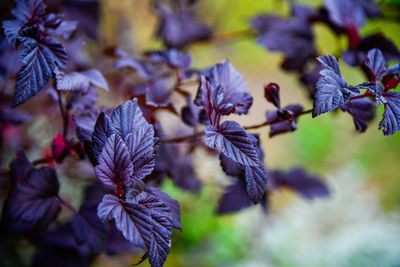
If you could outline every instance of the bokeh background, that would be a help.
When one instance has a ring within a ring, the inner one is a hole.
[[[332,192],[331,197],[307,202],[290,192],[282,191],[273,194],[270,213],[266,216],[258,205],[233,215],[221,216],[214,215],[218,197],[229,180],[220,170],[218,160],[199,156],[198,175],[205,183],[202,191],[197,194],[186,193],[168,183],[162,188],[180,201],[182,212],[182,232],[176,231],[173,236],[172,249],[165,266],[400,266],[400,133],[386,137],[377,129],[382,110],[378,109],[377,116],[364,134],[355,132],[351,116],[341,112],[327,114],[314,119],[309,116],[301,116],[296,132],[269,138],[267,129],[259,130],[266,154],[266,166],[274,168],[288,168],[294,166],[305,166],[308,170],[324,177]],[[246,125],[263,121],[266,109],[272,107],[263,99],[263,84],[276,81],[281,87],[281,101],[285,104],[300,102],[307,108],[312,108],[312,104],[294,74],[287,73],[278,68],[283,57],[278,53],[272,53],[257,44],[252,37],[192,45],[189,49],[193,56],[192,64],[196,67],[206,67],[227,58],[242,73],[255,100],[248,116],[235,118]],[[147,0],[104,0],[100,36],[104,43],[117,46],[133,53],[161,47],[161,43],[154,38],[154,30],[157,20]],[[245,1],[241,0],[201,0],[196,8],[197,14],[214,27],[217,33],[241,30],[249,27],[249,18],[256,13],[271,12],[284,15],[289,13],[289,6],[286,1],[270,0]],[[322,25],[315,25],[317,49],[322,53],[334,53],[346,45],[346,39],[338,40],[329,29]],[[400,24],[398,20],[373,19],[363,27],[362,34],[381,31],[400,46]],[[342,72],[348,81],[355,84],[363,81],[364,77],[360,70],[341,63]],[[110,258],[98,260],[99,265],[115,266],[116,262]],[[396,10],[382,8],[384,13],[397,16]],[[320,5],[322,1],[297,1],[313,5]],[[127,255],[125,263],[129,264],[132,258]]]
[[[293,193],[283,190],[272,194],[270,211],[267,216],[258,205],[233,215],[217,216],[214,211],[225,186],[232,181],[222,173],[217,158],[205,157],[201,151],[197,151],[196,172],[204,184],[202,190],[195,194],[182,191],[168,181],[161,188],[180,202],[182,215],[182,231],[173,231],[172,248],[165,266],[361,266],[400,266],[400,133],[384,137],[378,126],[383,110],[378,108],[376,117],[366,132],[361,134],[356,132],[350,115],[340,112],[326,114],[313,119],[309,116],[303,116],[299,119],[297,131],[268,138],[268,128],[259,130],[266,155],[265,162],[267,167],[284,169],[296,166],[302,166],[324,178],[332,191],[329,198],[306,201]],[[264,121],[266,110],[273,107],[263,98],[263,85],[273,81],[280,85],[282,105],[299,102],[309,109],[312,105],[307,92],[299,82],[296,75],[282,71],[279,67],[283,55],[268,51],[257,44],[255,38],[229,38],[215,42],[199,43],[190,46],[193,67],[204,68],[227,58],[242,73],[254,98],[254,103],[248,116],[233,118],[246,126]],[[149,0],[101,0],[101,19],[98,31],[99,41],[85,44],[88,55],[100,47],[118,47],[132,54],[138,54],[144,50],[161,48],[162,44],[154,35],[157,19]],[[197,15],[212,26],[217,33],[221,33],[247,29],[251,15],[267,12],[284,15],[289,13],[289,2],[278,0],[201,0],[196,8]],[[378,18],[368,22],[362,29],[362,34],[381,31],[400,47],[400,24],[396,10],[384,8],[388,2],[400,5],[400,1],[382,1],[384,13],[398,18],[390,20]],[[317,47],[321,54],[338,52],[348,42],[344,39],[338,39],[325,25],[313,25],[315,31]],[[54,130],[44,117],[36,120],[28,129],[28,134],[39,135],[37,147],[49,145]],[[139,255],[126,254],[118,257],[100,256],[92,266],[128,266],[140,259]],[[356,84],[364,81],[364,77],[360,70],[341,63],[342,71],[349,83]],[[62,193],[73,201],[80,192],[74,189],[72,182],[64,182]],[[100,94],[100,103],[111,106],[113,98],[112,92]],[[164,124],[180,123],[173,115],[159,114]],[[320,6],[321,0],[309,1],[296,1]]]

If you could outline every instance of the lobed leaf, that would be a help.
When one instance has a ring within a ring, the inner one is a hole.
[[[396,131],[400,129],[400,92],[394,91],[388,91],[383,94],[383,96],[387,103],[385,103],[385,110],[383,114],[383,118],[379,124],[379,129],[383,129],[384,136],[385,135],[393,135]]]
[[[127,147],[130,155],[130,159],[133,163],[133,167],[132,180],[140,180],[151,173],[153,171],[155,163],[155,159],[154,146],[155,146],[154,139],[154,133],[153,126],[149,124],[146,124],[138,128],[132,133],[127,135],[126,140]]]
[[[330,195],[329,189],[325,183],[317,176],[308,174],[304,169],[300,168],[295,168],[285,173],[278,170],[270,171],[269,175],[273,187],[285,187],[290,189],[298,193],[302,196],[307,199],[312,199],[318,197],[326,197]]]
[[[231,121],[224,121],[219,128],[211,125],[208,125],[205,130],[205,137],[207,145],[213,149],[220,148],[222,152],[228,157],[241,164],[251,166],[259,166],[260,164],[257,154],[257,152],[249,136],[245,129],[240,126],[237,122]]]
[[[112,125],[111,119],[103,112],[101,112],[96,121],[92,135],[92,152],[95,157],[96,157],[101,153],[104,146],[107,141],[108,137],[109,137],[116,132]]]
[[[347,81],[341,76],[339,65],[335,57],[331,55],[325,55],[317,58],[326,68],[319,73],[323,76],[318,80],[317,85],[316,84],[317,89],[314,95],[313,114],[313,118],[323,113],[334,110],[340,106],[344,104],[349,100],[351,93],[355,93],[359,92],[359,88],[350,86],[347,86]]]
[[[366,65],[370,70],[373,77],[371,77],[372,81],[379,80],[377,81],[381,80],[382,76],[385,71],[385,67],[386,63],[385,59],[382,53],[379,49],[372,49],[368,52],[367,56],[367,60]]]
[[[147,123],[143,116],[138,104],[137,103],[137,99],[135,99],[126,101],[123,105],[118,106],[114,111],[111,118],[113,127],[116,133],[120,135],[125,141],[128,134],[132,133],[138,128],[148,124]]]
[[[131,182],[131,178],[133,170],[133,165],[130,159],[128,149],[121,137],[113,133],[107,140],[103,148],[101,153],[98,158],[98,164],[95,168],[95,172],[97,177],[100,181],[106,185],[118,185],[116,186],[129,185]]]
[[[75,91],[80,91],[87,92],[91,84],[95,86],[103,89],[107,91],[109,90],[108,85],[106,81],[101,72],[96,69],[91,69],[86,71],[76,72],[72,72],[65,75],[62,71],[56,70],[56,84],[58,90]]]
[[[14,98],[12,106],[15,107],[25,102],[30,98],[38,93],[47,83],[52,76],[54,71],[59,68],[63,68],[67,62],[67,55],[63,47],[55,38],[48,37],[39,43],[33,42],[28,43],[22,52],[20,59],[23,65],[18,74]]]
[[[32,230],[45,230],[49,226],[51,222],[55,220],[61,208],[58,198],[59,185],[54,168],[48,167],[43,167],[39,169],[33,169],[28,172],[27,177],[20,182],[14,185],[4,206],[2,217],[2,223],[13,232],[24,232]]]

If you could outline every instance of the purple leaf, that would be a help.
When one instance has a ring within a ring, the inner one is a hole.
[[[386,60],[400,60],[400,53],[395,44],[389,39],[380,33],[376,34],[370,35],[361,39],[357,46],[353,49],[346,50],[343,54],[343,58],[348,64],[353,65],[357,65],[361,66],[366,62],[367,58],[367,54],[370,50],[375,48],[380,50],[384,56]]]
[[[107,140],[111,135],[115,133],[115,130],[112,125],[111,119],[103,112],[101,112],[97,119],[92,136],[92,152],[95,157],[96,157],[101,153],[104,146]]]
[[[78,137],[81,142],[85,142],[86,141],[91,142],[92,140],[92,136],[96,122],[98,116],[98,112],[96,111],[89,111],[91,110],[73,115],[73,120],[77,126],[76,132]]]
[[[41,0],[19,0],[21,1],[16,1],[16,8],[12,10],[11,11],[11,12],[17,20],[21,21],[22,22],[27,22],[30,20],[28,19],[33,19],[38,17],[44,15],[46,6]]]
[[[126,140],[127,135],[134,132],[134,130],[147,124],[146,120],[145,120],[141,111],[137,103],[137,99],[136,99],[126,101],[123,105],[118,106],[114,111],[111,118],[112,120],[112,124],[116,132],[125,140]]]
[[[182,156],[178,158],[173,158],[170,160],[175,162],[170,166],[168,174],[172,179],[173,183],[183,189],[188,190],[194,192],[198,192],[201,188],[202,185],[200,180],[198,178],[195,173],[194,167],[193,167],[191,158],[187,154],[186,156]],[[173,157],[176,155],[170,155]]]
[[[58,70],[54,73],[56,74],[57,88],[58,90],[75,91],[81,91],[85,92],[89,90],[90,84],[103,89],[107,91],[109,90],[108,85],[106,81],[101,72],[96,69],[92,69],[84,71],[78,72],[73,72],[66,74]]]
[[[374,118],[375,114],[375,103],[370,99],[366,97],[363,98],[355,99],[341,106],[342,110],[347,112],[352,115],[355,126],[357,131],[362,132],[363,132],[367,129],[368,125],[369,122]]]
[[[73,231],[76,242],[80,245],[85,243],[96,253],[100,252],[103,244],[106,239],[107,235],[108,225],[104,224],[97,216],[97,204],[93,203],[86,202],[82,204],[82,205],[78,213],[73,216],[71,222],[71,227]]]
[[[137,204],[130,203],[120,200],[115,196],[106,193],[98,207],[98,215],[101,220],[105,221],[114,219],[116,227],[121,231],[124,237],[135,245],[144,249],[147,249],[149,243],[151,238],[150,237],[152,229],[152,222],[150,216],[150,211],[144,206]]]
[[[22,183],[27,177],[30,170],[34,167],[30,161],[27,158],[24,152],[20,151],[16,153],[16,158],[11,162],[10,167],[10,178],[13,184],[20,183]]]
[[[191,101],[191,98],[189,94],[186,98],[186,101],[187,105],[182,108],[181,113],[181,117],[183,122],[188,125],[194,127],[199,124],[199,115],[201,108],[200,108]]]
[[[63,68],[67,62],[67,55],[62,45],[55,39],[50,37],[47,37],[39,43],[33,42],[28,43],[22,52],[20,59],[23,65],[18,74],[13,104],[14,107],[25,102],[30,98],[38,93],[47,83],[52,76],[54,71],[58,68]]]
[[[172,48],[172,49],[163,50],[159,51],[148,51],[144,54],[154,61],[162,63],[167,65],[173,68],[179,68],[183,70],[187,69],[190,65],[191,61],[191,57],[189,53],[184,53],[176,49]]]
[[[98,164],[95,168],[95,172],[97,177],[100,181],[106,185],[115,185],[119,186],[126,185],[130,184],[131,180],[131,176],[133,171],[133,166],[129,154],[128,149],[121,137],[113,133],[107,140],[103,148],[101,153],[98,158]]]
[[[58,199],[59,184],[54,169],[50,167],[43,167],[39,169],[32,169],[21,183],[16,183],[9,194],[9,196],[5,203],[2,216],[3,224],[13,232],[25,232],[33,229],[38,230],[43,230],[47,228],[53,220],[55,220],[61,208]]]
[[[269,176],[271,180],[272,185],[274,188],[279,187],[285,187],[290,189],[298,193],[302,196],[307,199],[312,199],[318,197],[326,197],[330,195],[329,189],[325,183],[317,176],[311,175],[307,173],[304,169],[300,168],[295,168],[287,172],[283,172],[278,170],[270,171]]]
[[[8,41],[12,46],[16,47],[18,44],[18,38],[21,33],[20,31],[24,25],[26,23],[30,21],[35,22],[40,16],[44,15],[46,6],[41,0],[28,0],[24,1],[16,1],[16,8],[11,10],[11,12],[15,18],[15,20],[9,20],[3,21],[3,26],[5,35]]]
[[[343,77],[340,72],[338,61],[331,55],[325,55],[317,58],[322,64],[325,68],[319,73],[323,76],[317,81],[317,90],[314,96],[315,98],[314,103],[313,114],[313,118],[321,114],[335,109],[344,104],[349,100],[351,93],[359,92],[359,89],[356,87],[347,86],[347,82]]]
[[[212,88],[211,83],[207,80],[205,76],[201,75],[200,78],[200,82],[198,90],[194,103],[199,106],[202,106],[210,116],[212,115],[214,110],[213,108],[213,104],[214,88]]]
[[[161,144],[157,154],[156,165],[155,169],[162,174],[166,174],[172,178],[174,184],[180,187],[180,188],[194,192],[198,191],[201,187],[201,181],[196,177],[194,169],[192,165],[192,159],[189,153],[182,153],[179,144]]]
[[[155,10],[159,16],[158,28],[156,33],[159,38],[161,38],[167,47],[182,48],[192,42],[209,39],[213,31],[207,25],[199,23],[195,18],[190,1],[180,1],[178,5],[169,1],[164,1],[156,0],[154,3]]]
[[[372,77],[372,81],[379,80],[377,81],[381,80],[382,76],[382,75],[385,71],[385,67],[386,63],[385,59],[382,53],[379,49],[372,49],[368,52],[367,56],[367,60],[366,65],[370,70],[374,76]]]
[[[65,21],[61,21],[56,28],[49,28],[47,31],[47,33],[52,35],[55,36],[61,36],[65,39],[69,39],[72,34],[76,29],[78,25],[78,21],[74,21],[64,20]]]
[[[354,1],[342,0],[324,0],[325,7],[326,7],[329,13],[330,19],[336,24],[344,28],[349,28],[354,27],[357,29],[361,28],[365,22],[365,14],[363,8],[358,4]]]
[[[203,74],[210,79],[211,86],[215,89],[219,86],[222,86],[224,93],[223,98],[223,102],[232,104],[234,108],[235,106],[234,113],[237,114],[247,114],[249,109],[252,104],[253,99],[249,92],[245,81],[243,77],[233,66],[229,61],[225,60],[220,63],[215,65],[210,68],[203,71]],[[195,104],[197,100],[198,101],[200,91],[200,89],[196,97]]]
[[[249,197],[246,190],[246,185],[243,179],[237,179],[237,181],[231,185],[226,188],[224,193],[219,200],[217,214],[225,214],[235,212],[253,205],[252,201]]]
[[[220,157],[220,164],[224,172],[228,175],[233,176],[237,176],[241,174],[243,172],[244,168],[241,164],[233,160],[221,153],[219,159]]]
[[[145,188],[146,192],[158,198],[159,199],[168,206],[170,213],[170,219],[173,227],[177,229],[181,229],[181,228],[180,206],[178,201],[172,198],[158,187],[149,186]]]
[[[128,67],[134,70],[141,76],[145,79],[151,79],[153,78],[160,72],[160,68],[159,64],[153,64],[155,63],[148,60],[142,59],[141,59],[131,56],[123,51],[121,50],[117,50],[117,54],[120,58],[116,61],[115,66],[117,68],[123,68]]]
[[[383,118],[379,124],[379,129],[383,129],[384,136],[385,135],[393,135],[396,131],[400,129],[400,92],[394,91],[388,91],[383,94],[383,96],[387,102],[385,105],[385,110],[383,114]]]
[[[68,109],[74,108],[74,109],[82,111],[85,111],[93,109],[98,101],[98,97],[97,90],[92,86],[90,86],[86,92],[78,92],[80,91],[71,92],[68,96],[66,103]]]
[[[241,164],[251,166],[259,166],[260,164],[257,154],[256,148],[254,146],[248,134],[245,129],[240,126],[237,122],[231,121],[224,121],[219,128],[211,125],[208,125],[205,130],[205,137],[207,145],[213,149],[220,148],[222,152],[228,157]]]
[[[108,194],[104,196],[103,200],[98,207],[98,216],[103,220],[109,220],[114,219],[116,226],[123,234],[126,239],[131,241],[133,244],[146,250],[149,256],[149,261],[152,266],[162,266],[166,259],[170,248],[170,238],[172,231],[172,227],[169,214],[170,214],[169,207],[156,197],[147,195],[147,193],[143,192],[130,202],[123,201],[112,195]]]
[[[129,152],[130,158],[133,164],[133,171],[131,179],[136,180],[140,180],[151,173],[154,168],[155,162],[154,145],[155,147],[154,138],[154,131],[152,125],[146,124],[141,127],[136,129],[133,133],[127,135],[126,140],[127,147]]]
[[[314,35],[312,31],[310,21],[317,15],[315,10],[303,5],[293,4],[291,17],[287,18],[280,17],[272,14],[264,14],[255,16],[251,20],[251,24],[259,34],[258,43],[263,46],[272,51],[279,51],[285,53],[285,58],[281,68],[291,71],[296,70],[302,72],[306,64],[307,60],[311,58],[315,53],[316,49],[314,45]]]
[[[159,80],[149,82],[145,84],[146,90],[146,104],[151,106],[158,107],[166,107],[171,104],[170,100],[169,98],[172,92],[171,89],[169,82],[169,79],[157,79]]]
[[[252,201],[252,202],[256,204],[260,202],[264,194],[265,188],[267,181],[266,171],[265,170],[263,164],[258,165],[260,166],[245,166],[244,179],[245,177],[246,183],[246,190],[249,197]]]

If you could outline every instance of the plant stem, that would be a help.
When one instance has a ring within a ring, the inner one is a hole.
[[[189,135],[175,137],[169,138],[164,138],[159,141],[165,143],[170,143],[186,141],[196,137],[204,135],[204,131],[200,131]],[[243,127],[247,130],[257,129],[268,125],[271,124],[267,121],[264,121],[264,122],[257,124],[249,126]],[[302,112],[298,115],[298,117],[302,115],[311,113],[313,109],[309,109]]]
[[[365,92],[365,93],[350,97],[350,101],[351,100],[357,99],[370,96],[372,97],[375,97],[375,94],[368,91]]]
[[[59,196],[57,196],[57,197],[61,204],[75,214],[79,213],[78,212],[69,202],[63,199]]]
[[[60,110],[61,115],[63,119],[63,137],[66,138],[68,130],[68,114],[66,110],[65,111],[62,99],[62,96],[59,90],[55,89],[57,93],[58,97],[58,102]]]
[[[42,163],[47,163],[49,161],[53,159],[50,157],[45,157],[47,158],[42,158],[32,161],[32,164],[36,166],[37,165],[44,164]]]
[[[242,37],[254,36],[256,34],[255,33],[252,29],[248,28],[246,29],[238,30],[225,32],[217,33],[213,34],[210,38],[202,40],[192,42],[191,45],[194,45],[202,43],[207,43],[223,41],[234,39]]]

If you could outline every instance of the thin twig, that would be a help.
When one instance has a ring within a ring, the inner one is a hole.
[[[164,138],[160,140],[160,142],[167,143],[180,142],[189,140],[196,137],[204,135],[204,131],[200,131],[189,135],[175,137],[169,138]],[[262,123],[244,127],[247,130],[257,129],[271,124],[267,121],[262,122]],[[302,115],[311,113],[313,109],[309,109],[302,112],[298,115],[298,117]]]
[[[79,213],[78,212],[69,202],[63,199],[59,196],[57,196],[57,197],[61,204],[75,214]]]
[[[248,28],[248,29],[237,30],[233,31],[217,33],[213,34],[210,38],[202,40],[195,41],[190,44],[193,45],[204,43],[207,43],[225,41],[238,38],[255,36],[256,34],[252,29]]]
[[[62,99],[62,96],[59,90],[56,90],[58,97],[58,102],[60,110],[61,115],[63,120],[63,137],[66,138],[68,130],[68,114],[66,110],[65,111]]]

